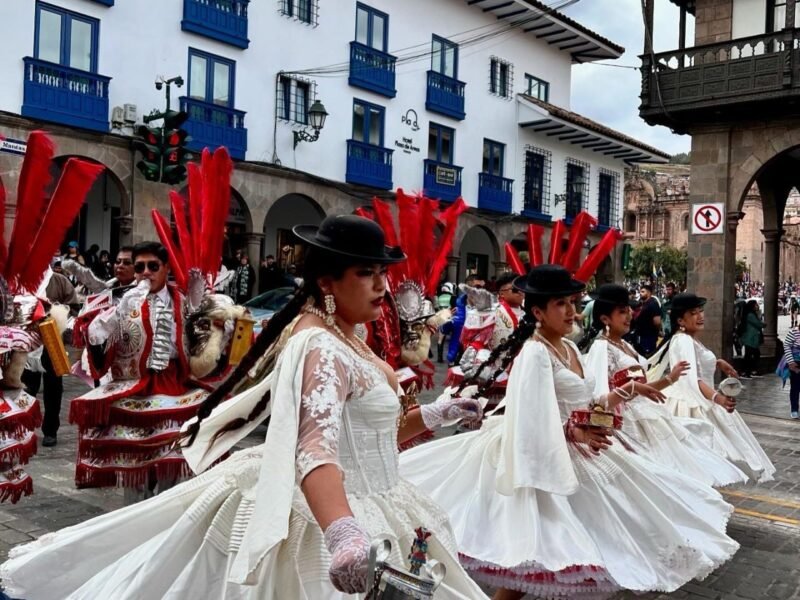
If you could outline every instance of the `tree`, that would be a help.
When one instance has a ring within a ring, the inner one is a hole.
[[[678,153],[670,157],[669,163],[676,164],[687,165],[691,163],[691,152],[687,153]]]
[[[627,278],[655,280],[656,278],[662,281],[672,281],[679,284],[685,283],[687,275],[688,255],[686,250],[667,246],[658,246],[652,243],[646,243],[634,247],[632,250],[629,265],[625,272]],[[652,276],[655,270],[657,277]]]
[[[745,279],[744,275],[749,271],[749,267],[745,259],[737,259],[735,267],[736,273],[736,281],[741,283]]]

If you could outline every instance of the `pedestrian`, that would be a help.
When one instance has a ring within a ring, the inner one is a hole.
[[[298,288],[302,286],[303,282],[303,278],[298,276],[297,272],[297,268],[295,264],[289,264],[287,268],[286,274],[284,276],[284,285],[288,287]]]
[[[251,298],[255,283],[255,272],[253,268],[249,263],[249,258],[246,253],[242,252],[239,259],[239,265],[236,270],[236,273],[233,280],[234,301],[238,304],[242,304]]]
[[[633,329],[636,335],[638,346],[637,350],[645,357],[652,355],[655,351],[661,329],[662,320],[661,317],[661,309],[656,299],[653,295],[653,286],[650,284],[645,284],[640,287],[640,297],[641,305],[638,313],[633,321]]]
[[[455,308],[455,304],[456,298],[454,293],[455,287],[453,283],[449,282],[444,282],[440,288],[439,293],[435,299],[435,307],[437,311],[447,309],[451,310]],[[437,362],[441,364],[444,360],[444,348],[447,335],[452,332],[452,319],[443,324],[439,329],[437,336]]]
[[[78,242],[73,240],[69,242],[67,249],[62,258],[67,259],[71,259],[75,261],[84,266],[86,266],[85,259],[81,254],[78,248]]]
[[[665,286],[664,298],[661,304],[661,313],[663,333],[665,337],[671,333],[672,329],[670,315],[672,300],[676,292],[676,285],[672,282],[668,282]]]
[[[791,327],[795,327],[799,324],[798,321],[798,315],[800,315],[800,301],[797,296],[798,295],[792,294],[790,301]]]
[[[451,322],[452,326],[450,331],[451,337],[448,349],[447,357],[448,365],[452,367],[457,363],[462,350],[460,340],[462,331],[466,318],[468,299],[468,295],[465,291],[456,299],[454,316]],[[483,288],[486,282],[476,274],[469,274],[465,280],[466,286],[477,288]]]
[[[98,253],[100,248],[97,244],[92,244],[89,248],[84,254],[84,262],[86,267],[93,269],[97,263],[99,259]]]
[[[262,261],[259,270],[259,292],[263,293],[267,291],[281,287],[284,282],[284,276],[282,270],[275,260],[274,255],[270,254]]]
[[[96,262],[90,267],[95,275],[102,281],[107,281],[113,277],[113,266],[110,257],[110,253],[106,250],[102,250],[99,254]]]
[[[790,398],[790,415],[792,419],[796,419],[800,418],[799,409],[800,411],[800,329],[795,323],[789,330],[784,341],[784,353],[783,358],[788,368],[788,376],[790,383],[789,400]]]
[[[758,373],[758,365],[760,358],[760,346],[763,341],[763,330],[765,326],[760,314],[758,303],[755,299],[751,299],[745,304],[742,320],[740,326],[740,340],[744,347],[745,354],[742,378],[761,377]]]
[[[47,351],[43,351],[41,355],[41,364],[43,372],[26,368],[21,377],[28,393],[32,396],[36,396],[43,381],[43,393],[44,415],[42,425],[42,446],[51,447],[57,445],[57,434],[60,427],[60,415],[63,393],[63,381],[62,376],[56,375],[53,364]],[[46,280],[45,295],[51,304],[58,304],[70,307],[70,312],[73,316],[77,314],[80,303],[73,285],[65,275],[52,271],[45,276]]]

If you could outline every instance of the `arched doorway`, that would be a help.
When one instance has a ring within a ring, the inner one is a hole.
[[[461,281],[469,275],[474,274],[488,281],[490,277],[495,275],[496,265],[499,258],[499,245],[497,239],[491,230],[481,225],[477,225],[470,228],[463,237],[459,250],[460,260],[460,267],[457,280]]]
[[[308,196],[297,194],[287,194],[276,201],[267,213],[264,224],[264,245],[262,251],[262,257],[273,255],[281,268],[286,269],[290,265],[295,265],[299,273],[302,273],[304,246],[291,230],[297,224],[319,224],[326,216],[324,211],[318,203]]]
[[[123,207],[127,205],[127,194],[119,178],[106,166],[92,186],[78,216],[69,229],[64,240],[64,252],[69,241],[77,241],[81,251],[85,251],[95,243],[101,251],[108,250],[113,258],[120,246],[120,224],[119,219],[123,213]],[[54,158],[50,171],[52,181],[47,193],[52,193],[67,161],[71,156],[61,156]],[[76,156],[84,161],[101,164],[95,160],[84,156]]]

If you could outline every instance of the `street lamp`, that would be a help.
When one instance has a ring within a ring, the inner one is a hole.
[[[328,114],[323,104],[317,99],[309,109],[307,114],[309,123],[315,133],[311,134],[306,130],[298,131],[293,131],[294,139],[294,149],[300,141],[313,142],[318,140],[321,130],[324,126],[326,118]]]

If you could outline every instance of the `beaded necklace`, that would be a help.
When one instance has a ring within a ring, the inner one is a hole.
[[[320,319],[358,355],[369,362],[373,362],[372,359],[374,355],[370,348],[358,337],[358,344],[345,334],[332,317],[316,307],[308,306],[303,309],[305,313],[313,315]]]

